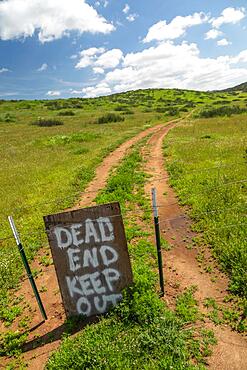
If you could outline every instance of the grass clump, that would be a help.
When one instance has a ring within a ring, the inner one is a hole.
[[[64,124],[61,120],[49,118],[38,118],[38,120],[34,121],[32,124],[32,125],[41,127],[45,127],[60,126]]]
[[[79,132],[69,135],[56,135],[49,138],[43,141],[43,144],[48,146],[63,145],[74,143],[77,143],[90,142],[98,138],[99,134],[88,132]]]
[[[71,110],[66,110],[64,111],[60,111],[58,114],[58,116],[75,116],[75,112]]]
[[[103,124],[113,122],[119,122],[124,121],[124,117],[121,115],[113,113],[108,113],[98,118],[97,123],[99,124]]]
[[[9,123],[15,122],[16,120],[15,116],[14,115],[9,113],[6,113],[2,116],[0,116],[0,122]]]
[[[238,114],[247,112],[247,110],[245,107],[241,107],[236,105],[227,106],[226,105],[222,106],[214,108],[206,108],[200,111],[198,115],[196,116],[199,118],[209,118],[221,116],[227,116],[229,117],[234,114]]]
[[[222,268],[230,277],[229,290],[243,298],[242,322],[246,321],[247,305],[247,263],[246,240],[247,236],[246,201],[246,161],[244,155],[246,148],[245,138],[246,128],[246,115],[241,115],[235,117],[220,119],[190,121],[174,129],[169,135],[164,147],[171,183],[174,187],[182,204],[190,206],[190,216],[194,221],[193,230],[202,233],[202,243],[211,246],[213,255],[220,263]]]
[[[25,342],[28,336],[28,334],[27,333],[23,334],[18,331],[14,332],[9,331],[0,335],[0,356],[6,355],[11,356],[15,356],[21,353],[21,347]]]

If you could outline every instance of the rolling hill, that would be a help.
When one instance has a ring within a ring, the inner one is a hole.
[[[247,92],[247,82],[245,82],[243,83],[238,85],[227,89],[222,90],[222,91],[227,92],[234,92],[238,91]]]

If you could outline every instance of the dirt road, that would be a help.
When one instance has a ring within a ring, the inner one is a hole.
[[[62,334],[65,328],[64,325],[65,315],[59,290],[54,265],[50,265],[43,269],[43,273],[37,277],[37,287],[48,287],[48,289],[41,294],[45,307],[48,319],[45,323],[40,324],[42,320],[38,309],[34,308],[31,312],[32,320],[29,327],[33,328],[38,327],[31,332],[28,339],[28,343],[25,347],[24,359],[28,364],[28,369],[33,370],[42,369],[47,361],[51,352],[59,346]],[[104,188],[111,170],[115,168],[124,157],[132,146],[139,141],[149,135],[159,131],[164,127],[164,123],[149,128],[141,132],[121,145],[103,160],[102,164],[96,169],[96,175],[92,181],[81,195],[81,199],[73,209],[94,205],[93,201],[99,191]],[[30,288],[29,281],[25,280],[17,294],[25,296],[25,301],[29,302],[30,307],[37,307],[36,302]],[[32,269],[40,270],[40,266],[39,262],[41,257],[49,253],[49,248],[47,249],[42,249],[36,258],[32,265]],[[41,341],[44,345],[40,346]]]
[[[164,253],[164,270],[166,281],[166,301],[173,308],[175,297],[188,286],[195,285],[199,288],[195,294],[202,311],[204,308],[202,303],[204,298],[209,297],[217,298],[217,301],[221,301],[226,293],[227,278],[218,272],[220,278],[217,283],[212,283],[209,276],[201,271],[196,260],[196,250],[190,250],[186,248],[193,235],[190,229],[190,221],[179,206],[175,195],[165,179],[168,175],[164,168],[162,149],[162,142],[169,130],[175,126],[176,119],[168,124],[160,125],[147,129],[123,144],[108,156],[97,169],[95,178],[89,185],[83,194],[76,208],[92,205],[96,195],[106,184],[107,179],[111,170],[116,167],[132,146],[144,137],[152,134],[144,150],[147,161],[145,170],[150,173],[151,179],[145,189],[148,195],[152,186],[156,186],[158,193],[158,201],[160,212],[160,219],[164,236],[173,246],[171,251]],[[37,279],[38,287],[45,286],[49,289],[43,292],[42,296],[48,316],[47,321],[31,332],[24,356],[24,360],[28,363],[28,368],[36,370],[43,368],[51,352],[59,346],[61,336],[64,330],[64,321],[65,317],[57,282],[54,266],[50,264]],[[213,370],[246,370],[247,347],[244,338],[227,327],[215,327],[209,322],[205,324],[214,329],[219,342],[215,348],[213,356],[209,360],[209,368]],[[30,292],[29,282],[25,280],[19,293],[24,295],[32,308],[37,306]],[[34,309],[30,314],[33,318],[31,328],[40,323],[41,319]],[[40,268],[38,256],[33,264],[33,268]],[[40,256],[49,251],[42,250]],[[43,341],[45,345],[39,345]]]
[[[172,123],[158,132],[154,133],[147,144],[145,156],[147,161],[146,164],[146,171],[152,176],[145,189],[147,195],[150,195],[152,186],[157,188],[157,203],[159,207],[159,219],[163,237],[173,246],[171,250],[167,252],[163,252],[164,272],[166,283],[166,292],[165,299],[170,307],[174,307],[175,299],[178,294],[185,289],[193,285],[198,288],[194,295],[197,300],[201,311],[205,311],[203,304],[203,300],[208,297],[212,297],[219,303],[223,303],[223,299],[227,292],[228,280],[217,268],[213,271],[216,282],[212,282],[210,273],[208,274],[200,268],[196,258],[198,251],[195,249],[188,249],[187,247],[192,244],[192,237],[194,236],[190,229],[191,222],[183,210],[179,205],[175,194],[168,182],[168,174],[165,168],[162,150],[162,144],[167,133],[176,125]],[[208,321],[205,326],[214,330],[218,343],[214,348],[214,354],[208,359],[209,369],[216,370],[247,370],[247,342],[242,335],[232,331],[228,326],[216,326]],[[210,250],[206,250],[209,260],[210,258]]]

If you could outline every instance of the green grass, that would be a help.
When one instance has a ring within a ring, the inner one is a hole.
[[[175,189],[182,204],[190,207],[189,213],[194,221],[194,230],[202,234],[200,240],[202,244],[207,244],[211,246],[214,257],[219,261],[222,268],[230,276],[230,284],[229,289],[247,300],[247,253],[246,249],[247,231],[246,207],[247,203],[247,181],[246,177],[247,169],[246,151],[247,145],[247,115],[243,114],[228,118],[197,120],[185,122],[170,132],[164,143],[164,152],[170,176],[170,182]],[[246,312],[242,318],[246,321]]]
[[[0,171],[0,246],[0,306],[6,305],[8,301],[8,290],[17,286],[23,270],[21,262],[15,243],[13,239],[1,240],[12,235],[7,220],[7,216],[12,215],[19,231],[29,259],[33,258],[36,252],[46,241],[42,217],[47,214],[56,213],[74,204],[87,184],[93,177],[95,169],[106,155],[120,144],[140,131],[157,123],[168,121],[171,117],[156,112],[157,107],[164,104],[171,107],[173,100],[177,100],[177,109],[181,108],[196,96],[196,92],[185,92],[180,96],[175,90],[149,90],[132,92],[93,99],[75,99],[44,101],[0,101],[0,154],[1,158]],[[119,111],[118,116],[125,121],[115,122],[108,122],[103,125],[95,123],[102,116],[112,116],[114,111]],[[32,125],[33,122],[53,122],[57,120],[58,114],[63,116],[62,120],[64,124],[60,126],[42,127]],[[149,107],[149,113],[142,112],[145,107]],[[73,112],[73,116],[67,115]],[[2,317],[0,308],[0,319]]]
[[[94,124],[99,112],[91,108],[85,112],[78,109],[75,116],[63,118],[64,126],[42,127],[31,126],[33,121],[44,115],[52,118],[56,116],[56,111],[48,111],[42,102],[30,102],[32,109],[23,109],[23,102],[5,102],[0,105],[0,116],[5,110],[15,112],[16,121],[10,123],[0,122],[0,147],[1,163],[0,180],[1,184],[0,195],[0,239],[10,236],[11,231],[7,221],[8,214],[13,216],[29,259],[33,258],[37,250],[47,242],[43,222],[43,215],[58,212],[74,204],[87,184],[93,177],[95,169],[106,155],[124,141],[146,128],[147,123],[150,126],[160,122],[155,116],[145,115],[137,111],[131,116],[126,116],[124,122],[110,123],[103,125]],[[23,271],[22,263],[13,238],[5,241],[0,240],[0,318],[5,320],[1,309],[9,303],[8,290],[17,286]]]
[[[11,235],[7,219],[8,215],[13,215],[29,260],[33,258],[38,249],[47,243],[42,216],[61,211],[74,204],[87,184],[93,177],[95,169],[106,155],[120,144],[140,131],[160,122],[168,121],[173,115],[180,116],[193,109],[200,111],[213,104],[218,107],[237,104],[243,108],[246,104],[247,93],[237,92],[218,92],[214,93],[163,89],[151,89],[128,92],[92,99],[75,99],[44,101],[0,101],[0,153],[1,157],[0,174],[0,318],[7,325],[11,324],[20,313],[14,306],[22,307],[22,302],[15,302],[11,288],[17,289],[23,272],[22,264],[13,238],[1,240]],[[184,168],[177,163],[171,163],[171,172],[181,199],[191,205],[196,203],[197,193],[187,194],[189,186],[194,184],[194,178],[185,186],[178,181],[179,175],[184,171],[197,168],[200,161],[200,153],[208,158],[206,162],[202,162],[200,168],[231,161],[240,160],[246,164],[247,154],[247,145],[243,145],[242,134],[246,131],[243,120],[246,116],[242,114],[239,126],[231,125],[234,135],[225,136],[220,130],[230,122],[224,119],[199,121],[199,125],[186,126],[186,135],[177,139],[184,141],[183,149],[193,145],[195,166]],[[232,234],[231,229],[225,229],[223,239],[219,240],[212,227],[224,223],[218,216],[210,221],[207,229],[207,219],[197,212],[194,216],[198,230],[206,230],[205,239],[213,245],[216,255],[223,252],[220,256],[224,267],[232,276],[231,290],[243,293],[245,280],[239,261],[244,263],[243,241],[244,229],[237,229],[239,234]],[[100,195],[99,201],[126,196],[125,202],[135,207],[135,201],[139,206],[145,203],[141,194],[136,191],[132,192],[131,183],[127,186],[124,172],[120,183],[113,176],[109,185],[114,190]],[[226,190],[224,197],[242,212],[244,195],[244,184],[234,185],[229,195]],[[204,171],[195,187],[204,191],[204,184],[209,185],[206,195],[211,195],[215,185]],[[126,232],[129,240],[146,235],[135,222],[129,222]],[[100,116],[114,113],[124,117],[124,122],[109,122],[102,125],[96,123]],[[59,115],[63,122],[63,126],[40,127],[31,125],[34,121],[57,120]],[[222,182],[227,181],[230,175],[242,176],[235,165],[225,174],[216,172]],[[179,145],[170,147],[170,155],[174,155],[176,160],[185,154]],[[210,197],[212,205],[202,204],[199,208],[200,212],[214,207],[214,199]],[[228,145],[234,137],[241,143],[241,151],[237,150],[234,144]],[[233,213],[229,211],[225,220],[236,223],[236,217],[231,218]],[[144,210],[143,220],[149,219],[149,212]],[[140,187],[143,180],[141,174],[136,187]],[[195,138],[193,144],[187,144],[191,137]],[[225,199],[221,200],[220,205],[225,208]],[[188,149],[185,156],[192,160]],[[126,189],[122,188],[121,183],[126,184]],[[215,127],[211,130],[210,121]],[[205,128],[197,132],[198,127]],[[240,189],[240,198],[236,195]],[[130,251],[135,247],[130,245]],[[240,245],[238,249],[233,246]]]
[[[124,291],[124,297],[122,302],[96,324],[88,326],[74,338],[65,338],[59,350],[52,355],[47,364],[46,369],[84,369],[88,368],[97,369],[166,369],[170,368],[179,369],[202,369],[205,357],[210,354],[210,346],[215,342],[211,332],[198,333],[199,339],[195,339],[193,331],[184,329],[184,325],[195,321],[195,316],[197,312],[197,304],[193,297],[193,290],[186,292],[178,299],[177,308],[177,314],[167,309],[164,303],[160,300],[156,291],[158,278],[156,271],[156,254],[154,246],[144,237],[145,233],[140,234],[140,229],[135,233],[132,227],[136,220],[126,217],[125,222],[129,243],[129,248],[134,276],[134,285]],[[138,145],[130,155],[123,160],[121,165],[109,180],[107,186],[96,198],[98,204],[119,200],[124,214],[127,206],[137,204],[142,209],[146,208],[147,201],[144,197],[144,185],[146,176],[141,170],[142,161]],[[128,228],[132,228],[132,232],[128,233]]]

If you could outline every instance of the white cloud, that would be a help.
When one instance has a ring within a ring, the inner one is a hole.
[[[230,64],[247,63],[247,49],[242,51],[235,57],[229,57],[228,61],[229,61]]]
[[[60,96],[61,94],[61,92],[59,91],[48,91],[46,95],[49,96]]]
[[[85,68],[94,64],[94,60],[96,59],[98,54],[100,54],[104,53],[105,49],[101,47],[102,48],[91,47],[93,48],[86,49],[80,52],[79,57],[80,55],[80,59],[79,61],[74,68],[79,69]]]
[[[84,96],[86,98],[91,97],[95,97],[101,95],[106,95],[111,94],[111,90],[107,84],[105,83],[101,83],[94,87],[87,87],[82,89],[81,92]]]
[[[0,73],[10,72],[11,71],[7,68],[4,67],[0,68]]]
[[[154,47],[147,48],[140,52],[127,54],[124,58],[121,68],[117,68],[107,73],[98,85],[83,88],[82,92],[87,97],[91,97],[118,92],[143,88],[179,88],[201,90],[210,90],[227,88],[247,80],[247,67],[240,67],[238,63],[247,63],[247,49],[243,51],[236,56],[224,56],[216,58],[204,58],[200,56],[200,50],[196,44],[183,42],[177,46],[169,41],[161,43]]]
[[[231,44],[226,38],[224,38],[222,39],[217,41],[217,45],[220,46],[227,46]]]
[[[104,74],[104,69],[99,67],[93,67],[93,72],[96,74]]]
[[[42,72],[46,70],[47,70],[48,66],[48,64],[47,63],[43,63],[40,68],[37,69],[37,71]]]
[[[205,37],[206,41],[208,39],[215,39],[221,36],[222,34],[222,32],[216,29],[213,29],[209,30],[206,34],[205,32]]]
[[[91,57],[97,54],[102,54],[105,50],[105,48],[103,47],[98,48],[94,47],[90,47],[92,48],[86,49],[80,52],[80,56],[84,57],[85,56]]]
[[[104,48],[92,48],[84,50],[80,53],[80,59],[78,63],[77,63],[75,67],[76,69],[80,69],[85,68],[90,66],[92,67],[94,72],[97,73],[104,73],[104,69],[110,69],[114,68],[119,65],[119,64],[123,57],[123,52],[119,49],[114,49],[107,51],[106,52]]]
[[[159,41],[168,40],[172,40],[180,37],[184,35],[187,29],[193,26],[202,24],[208,21],[208,17],[203,12],[195,13],[191,15],[183,17],[184,16],[178,16],[173,19],[168,25],[166,20],[160,21],[149,28],[147,35],[144,39],[144,42],[149,42],[155,40]]]
[[[123,13],[127,14],[129,11],[130,10],[130,6],[127,4],[126,3],[123,9]]]
[[[30,37],[34,35],[35,31],[38,31],[38,37],[41,42],[46,42],[58,39],[64,36],[68,36],[71,31],[98,33],[108,33],[114,30],[114,26],[106,21],[106,19],[99,15],[95,9],[83,0],[41,0],[5,0],[0,2],[0,39],[6,40]]]
[[[138,18],[139,15],[135,13],[131,14],[129,14],[126,18],[129,22],[133,22],[137,19],[135,18]]]
[[[106,69],[111,68],[115,68],[120,62],[123,56],[123,54],[121,50],[119,49],[112,49],[100,55],[96,62],[95,61],[95,66],[97,66]]]
[[[241,20],[246,16],[245,10],[243,7],[238,9],[232,7],[228,7],[223,10],[220,17],[211,19],[211,22],[214,28],[218,28],[224,24],[230,23],[235,24],[239,22]]]

